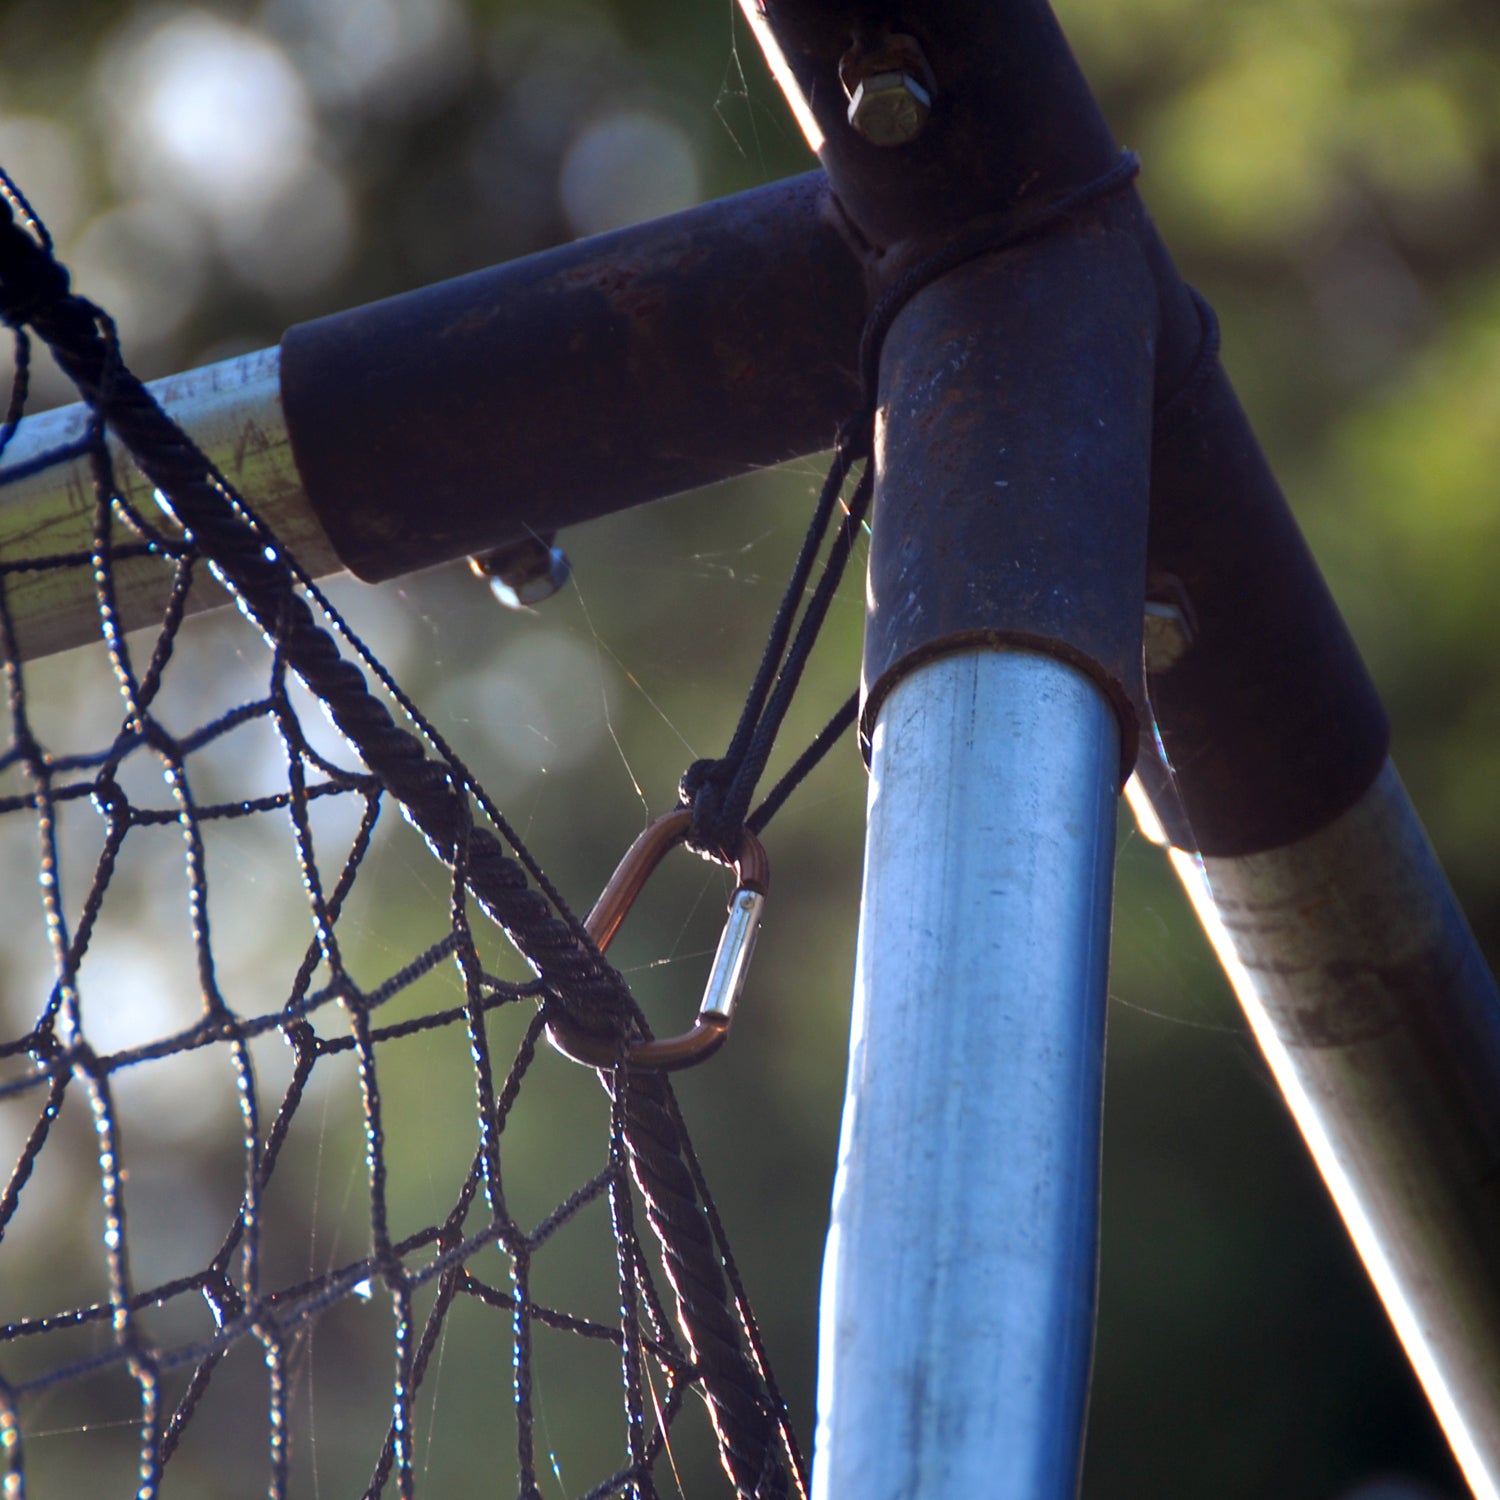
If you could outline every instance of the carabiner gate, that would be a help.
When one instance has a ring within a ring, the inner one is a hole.
[[[572,1060],[594,1068],[611,1068],[620,1063],[637,1068],[672,1070],[694,1065],[714,1053],[727,1037],[755,944],[769,883],[769,862],[761,842],[750,830],[744,828],[732,867],[737,884],[692,1030],[674,1037],[622,1044],[584,1033],[560,1017],[548,1022],[547,1033],[552,1046]],[[679,808],[652,822],[632,844],[586,918],[584,928],[601,951],[606,950],[648,880],[665,855],[686,837],[692,818],[691,809]]]

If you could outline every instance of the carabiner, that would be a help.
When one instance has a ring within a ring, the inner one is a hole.
[[[582,1032],[559,1017],[548,1022],[547,1033],[552,1046],[572,1060],[594,1068],[611,1068],[620,1063],[630,1067],[669,1070],[691,1066],[709,1057],[726,1039],[752,955],[769,884],[769,861],[758,838],[745,828],[732,865],[737,885],[692,1030],[671,1038],[620,1044]],[[691,809],[679,808],[652,822],[632,844],[586,918],[584,928],[601,951],[605,951],[659,862],[686,837],[692,819]]]

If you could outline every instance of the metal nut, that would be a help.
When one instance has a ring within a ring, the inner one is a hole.
[[[507,608],[518,609],[531,607],[550,597],[564,587],[570,576],[570,564],[564,552],[552,544],[553,535],[526,537],[470,559],[471,570],[478,576],[486,580],[496,599]]]
[[[860,80],[854,89],[848,108],[849,124],[872,144],[881,147],[893,147],[909,143],[922,132],[931,110],[932,100],[929,90],[908,71],[878,72]]]
[[[1178,663],[1193,646],[1197,636],[1198,622],[1193,602],[1182,579],[1154,566],[1150,571],[1145,592],[1143,642],[1143,665],[1148,674],[1166,672]]]
[[[1145,603],[1143,638],[1143,654],[1145,670],[1153,675],[1170,669],[1186,654],[1193,644],[1194,632],[1185,609],[1175,603],[1149,600]]]

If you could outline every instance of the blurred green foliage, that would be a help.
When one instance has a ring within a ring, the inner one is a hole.
[[[1066,0],[1060,14],[1121,138],[1144,156],[1143,190],[1184,270],[1221,310],[1226,360],[1391,706],[1397,758],[1488,952],[1500,956],[1500,707],[1493,569],[1500,550],[1500,13],[1486,0]],[[290,322],[543,247],[632,211],[605,193],[620,138],[673,163],[671,193],[710,198],[809,165],[729,1],[295,0],[189,6],[121,0],[8,0],[0,9],[0,156],[51,223],[82,290],[120,314],[128,357],[146,377],[275,341]],[[1402,1473],[1456,1496],[1460,1483],[1242,1022],[1155,850],[1123,830],[1112,990],[1101,1317],[1085,1496],[1327,1500],[1378,1474]],[[668,806],[681,768],[724,745],[818,479],[813,462],[601,522],[567,539],[576,585],[532,616],[503,616],[461,567],[339,597],[497,795],[562,889],[583,907],[646,816]],[[685,1078],[681,1093],[804,1438],[811,1434],[816,1279],[837,1126],[857,894],[864,772],[845,744],[771,828],[776,890],[742,1029],[711,1075]],[[212,201],[170,152],[142,176],[140,133],[154,119],[148,40],[187,17],[287,79],[306,180],[284,173],[253,203],[232,182]],[[507,1410],[507,1352],[457,1324],[431,1415],[437,1493],[477,1494],[503,1459],[488,1425]],[[653,1015],[688,1012],[717,906],[693,872],[658,899],[621,951]],[[420,1059],[391,1073],[392,1142],[416,1161],[471,1149],[467,1094],[429,1085],[441,1063]],[[804,740],[855,680],[862,601],[856,580],[834,613],[785,743]],[[372,968],[443,883],[394,840],[374,871],[366,929]],[[539,1084],[535,1202],[545,1211],[549,1167],[602,1150],[603,1113],[562,1082]],[[361,1233],[356,1134],[298,1176],[327,1232]],[[357,1383],[333,1319],[315,1337],[324,1415],[351,1408]],[[356,1364],[384,1369],[379,1319],[345,1315]],[[256,1493],[257,1434],[233,1457],[245,1478],[205,1477],[203,1493]],[[570,1490],[568,1387],[564,1372],[546,1399]],[[683,1454],[685,1492],[715,1493],[712,1461]],[[640,177],[648,213],[670,206],[650,162]]]

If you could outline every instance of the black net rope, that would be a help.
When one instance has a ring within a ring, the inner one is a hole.
[[[739,1277],[668,1081],[650,1072],[600,1074],[608,1104],[606,1159],[537,1220],[512,1208],[509,1136],[550,1014],[620,1045],[650,1034],[634,1001],[481,787],[264,525],[126,368],[107,314],[77,294],[23,198],[11,191],[0,215],[0,316],[16,333],[15,378],[0,440],[3,453],[25,408],[32,335],[44,342],[93,415],[83,439],[8,472],[12,479],[86,455],[94,487],[88,551],[0,560],[0,633],[10,736],[0,761],[0,818],[33,820],[41,848],[37,873],[52,972],[21,1033],[0,1039],[0,1104],[30,1110],[15,1165],[0,1197],[0,1245],[35,1197],[80,1097],[94,1136],[101,1267],[75,1245],[93,1294],[0,1325],[0,1458],[7,1500],[28,1495],[31,1409],[57,1409],[63,1391],[123,1380],[134,1395],[135,1494],[160,1494],[169,1463],[192,1447],[245,1347],[262,1366],[263,1474],[234,1492],[291,1495],[298,1470],[294,1405],[312,1328],[348,1304],[384,1298],[391,1312],[383,1355],[384,1416],[370,1446],[365,1494],[415,1494],[422,1472],[419,1407],[459,1308],[492,1310],[510,1351],[515,1493],[540,1496],[546,1475],[535,1388],[538,1339],[557,1332],[616,1349],[624,1422],[621,1463],[585,1493],[655,1495],[658,1468],[689,1390],[702,1396],[735,1494],[772,1497],[805,1490],[801,1460]],[[226,1060],[238,1119],[239,1187],[212,1252],[197,1269],[158,1282],[136,1271],[143,1238],[121,1098],[140,1072],[209,1049]],[[113,1051],[99,1040],[100,932],[109,914],[133,901],[124,871],[155,829],[180,835],[197,1013],[191,1023]],[[222,977],[212,930],[214,841],[225,827],[271,819],[289,823],[309,936],[274,1006],[239,1007]],[[287,1279],[270,1226],[281,1209],[290,1151],[323,1075],[351,1063],[361,1104],[366,1243],[303,1277]],[[88,748],[55,745],[39,726],[9,594],[25,574],[91,571],[100,643],[113,675],[114,713]],[[454,1196],[417,1229],[396,1224],[391,1182],[403,1144],[387,1121],[395,1049],[449,1030],[461,1034],[471,1067],[473,1151]],[[356,977],[341,926],[385,808],[394,803],[449,873],[446,928],[374,984]],[[163,706],[183,651],[185,601],[205,569],[231,594],[248,623],[234,651],[261,655],[262,692],[183,731]],[[614,1315],[582,1315],[554,1305],[535,1290],[552,1247],[597,1204],[606,1211],[613,1250]],[[282,785],[261,794],[204,798],[206,757],[258,728],[273,735]],[[166,606],[144,662],[120,625],[115,576],[124,557],[153,559],[171,581]],[[106,431],[155,487],[164,516],[146,516],[121,496]],[[505,979],[486,957],[494,928],[508,937],[535,978]],[[80,813],[94,821],[91,871],[79,889],[67,833]],[[357,809],[352,834],[331,842],[322,815],[333,804]],[[637,1193],[670,1289],[663,1294],[636,1222]],[[496,1042],[502,1017],[527,1014],[520,1001],[536,1006],[504,1057]],[[457,972],[444,1004],[415,1003],[435,974]],[[262,1042],[284,1045],[289,1076],[270,1083]],[[313,720],[323,713],[354,760],[324,747]],[[10,889],[6,903],[21,909],[33,894]]]

